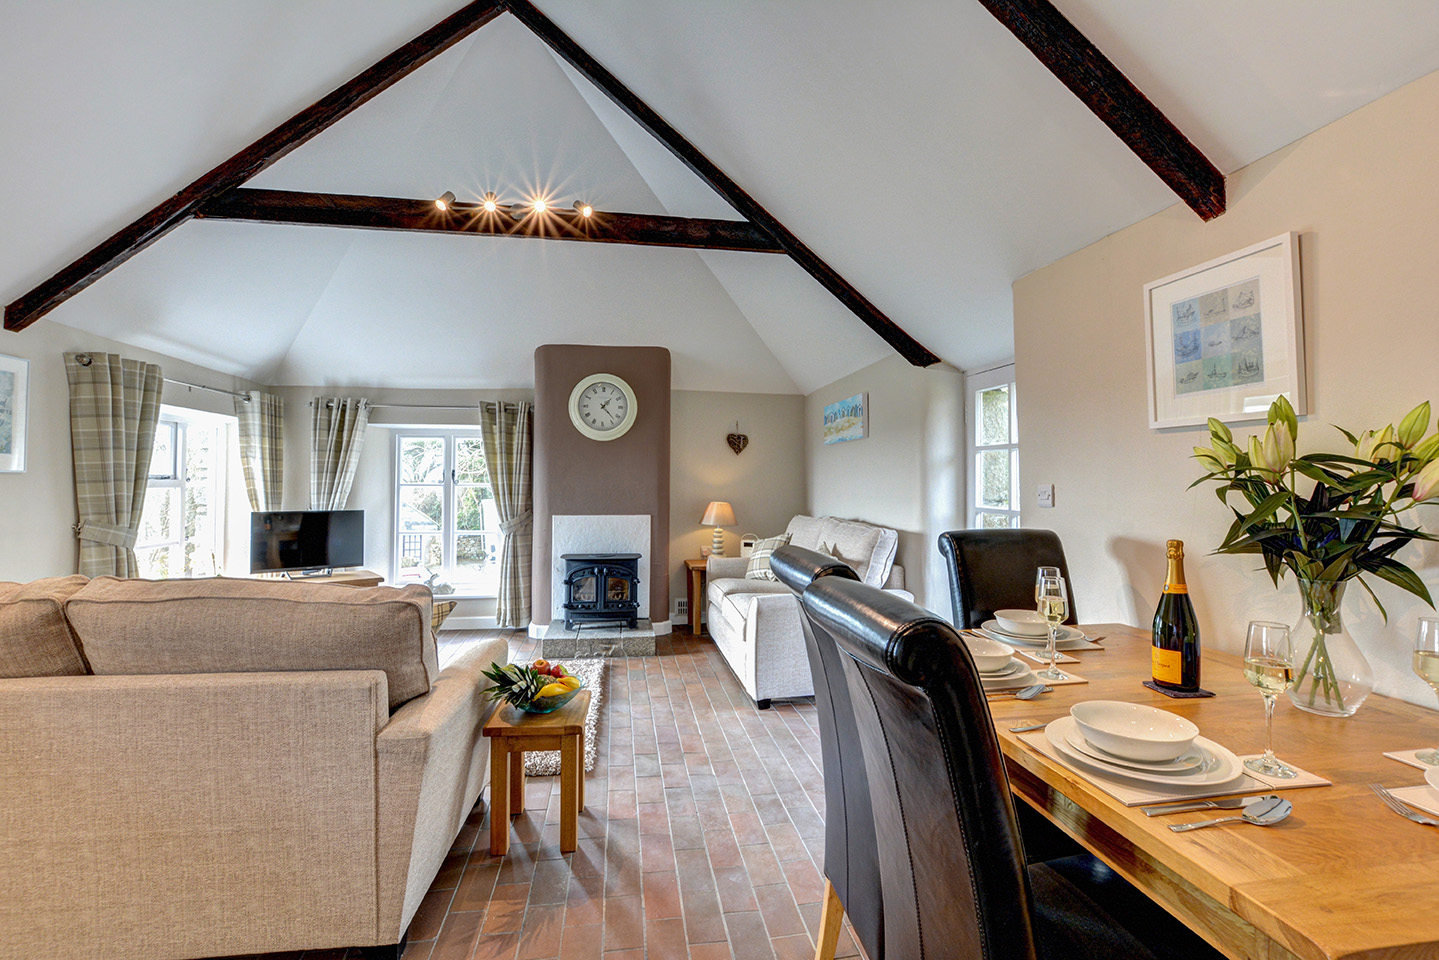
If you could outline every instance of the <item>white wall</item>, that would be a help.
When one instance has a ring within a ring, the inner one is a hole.
[[[1432,369],[1439,358],[1439,325],[1435,321],[1435,264],[1439,262],[1439,179],[1434,176],[1439,147],[1439,74],[1428,76],[1229,176],[1229,212],[1206,225],[1180,205],[1140,222],[1021,279],[1014,287],[1022,472],[1026,491],[1043,482],[1056,483],[1056,507],[1039,511],[1026,497],[1024,525],[1052,527],[1062,535],[1083,619],[1148,624],[1162,586],[1165,538],[1185,540],[1188,575],[1205,645],[1237,652],[1248,619],[1296,620],[1301,610],[1292,580],[1276,592],[1251,557],[1208,557],[1230,522],[1209,488],[1185,488],[1200,472],[1189,457],[1193,444],[1208,444],[1203,427],[1155,431],[1147,428],[1143,284],[1287,231],[1299,231],[1311,407],[1300,428],[1300,451],[1340,450],[1346,441],[1329,423],[1355,431],[1395,421],[1422,399],[1439,400]],[[1429,608],[1399,589],[1378,582],[1375,588],[1390,613],[1388,626],[1357,585],[1350,592],[1345,621],[1376,668],[1377,690],[1433,706],[1433,694],[1408,672],[1415,619]],[[1399,556],[1439,589],[1439,551],[1411,548]],[[1431,507],[1419,513],[1432,530],[1439,518]]]
[[[670,578],[671,603],[687,596],[687,577],[683,561],[701,557],[701,549],[710,545],[714,529],[699,524],[707,504],[713,500],[728,500],[735,510],[737,525],[724,531],[726,555],[739,556],[739,538],[748,532],[764,537],[781,534],[794,514],[805,512],[804,398],[796,395],[674,391],[671,400],[670,559],[672,567]],[[750,438],[742,454],[735,456],[725,437],[736,429]]]
[[[76,542],[71,528],[76,519],[70,438],[68,388],[63,358],[65,352],[117,353],[126,358],[158,363],[166,376],[227,390],[241,391],[255,388],[254,384],[149,351],[111,341],[42,319],[22,332],[0,334],[0,353],[30,360],[27,472],[0,474],[0,580],[24,581],[76,572]],[[233,414],[232,397],[166,384],[161,400],[166,404],[224,414]]]
[[[808,513],[854,518],[896,529],[900,533],[896,562],[905,566],[906,588],[915,594],[916,601],[948,619],[951,613],[944,564],[936,546],[939,533],[966,526],[963,501],[965,450],[963,374],[945,364],[919,369],[894,354],[805,397],[804,445],[808,476]],[[824,445],[822,433],[822,407],[861,392],[869,393],[869,436],[860,440]]]

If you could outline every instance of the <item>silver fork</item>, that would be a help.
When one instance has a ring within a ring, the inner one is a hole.
[[[1439,820],[1418,813],[1395,797],[1382,785],[1375,783],[1370,783],[1370,788],[1383,802],[1395,812],[1409,820],[1424,825],[1439,827]]]

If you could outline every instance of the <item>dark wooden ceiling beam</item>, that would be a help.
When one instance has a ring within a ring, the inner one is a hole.
[[[1226,212],[1224,176],[1182,132],[1048,0],[978,0],[1137,155],[1205,222]]]
[[[206,201],[195,213],[196,218],[220,220],[418,232],[430,232],[579,241],[782,254],[787,252],[770,234],[745,221],[689,218],[597,211],[587,219],[573,209],[556,208],[517,220],[505,212],[486,213],[478,204],[455,204],[450,211],[438,211],[433,201],[239,188]]]
[[[476,0],[353,78],[204,175],[6,307],[4,326],[19,331],[192,217],[199,206],[217,194],[238,186],[504,12],[502,0]]]
[[[607,96],[748,220],[772,235],[792,258],[886,342],[915,366],[929,366],[941,359],[912,338],[807,246],[699,150],[527,0],[503,0],[508,10]]]

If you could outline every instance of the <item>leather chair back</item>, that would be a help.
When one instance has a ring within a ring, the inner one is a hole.
[[[884,956],[882,894],[875,831],[867,775],[847,683],[843,674],[838,650],[829,638],[817,638],[806,617],[801,617],[806,649],[813,676],[825,787],[825,849],[824,872],[845,910],[857,939],[871,960],[881,960]],[[833,558],[807,549],[787,545],[776,550],[770,558],[771,570],[783,582],[799,594],[821,578],[859,579],[849,566]]]
[[[838,646],[868,773],[883,890],[885,947],[891,957],[920,958],[983,957],[987,960],[1035,960],[1028,874],[999,747],[976,668],[953,626],[915,605],[860,583],[830,577],[814,582],[803,594],[802,606],[817,636],[831,638]]]
[[[948,564],[954,624],[962,628],[978,628],[999,609],[1036,609],[1034,592],[1036,571],[1039,566],[1056,566],[1066,581],[1069,591],[1069,613],[1065,623],[1078,623],[1074,598],[1074,585],[1070,578],[1061,542],[1053,531],[1024,529],[974,529],[941,533],[938,539],[940,551]]]

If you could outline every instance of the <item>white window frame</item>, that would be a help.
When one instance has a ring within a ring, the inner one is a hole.
[[[971,528],[979,528],[979,514],[1001,514],[1011,517],[1011,527],[1018,528],[1021,524],[1021,510],[1019,464],[1018,402],[1014,362],[1010,361],[992,368],[966,375],[966,424],[967,478],[969,491],[966,511],[967,521]],[[987,390],[1008,385],[1010,392],[1010,430],[1008,443],[981,445],[978,441],[978,425],[980,413],[979,394]],[[982,452],[1008,450],[1010,454],[1010,509],[980,505],[981,489],[978,463]]]
[[[222,416],[164,406],[157,424],[157,432],[162,429],[172,431],[172,461],[167,464],[151,463],[146,489],[178,489],[181,513],[176,526],[177,536],[171,539],[135,543],[136,553],[162,547],[182,546],[186,541],[184,511],[190,482],[185,472],[189,428],[202,422],[207,426],[220,428],[223,441],[218,447],[210,481],[210,507],[213,513],[211,526],[214,532],[214,541],[203,545],[214,559],[214,570],[209,573],[193,573],[192,578],[222,574],[226,554],[228,522],[227,482],[233,436],[229,433],[233,428]],[[187,577],[176,575],[170,579],[183,579]]]
[[[393,455],[393,486],[390,575],[392,583],[400,584],[418,582],[414,579],[401,579],[402,537],[416,534],[401,530],[402,488],[417,485],[402,483],[401,471],[403,464],[401,453],[405,440],[441,438],[445,441],[442,506],[444,520],[440,534],[442,538],[442,562],[440,570],[431,570],[445,580],[456,567],[458,537],[462,534],[484,534],[494,545],[494,557],[497,564],[501,533],[497,527],[476,531],[458,531],[455,526],[457,490],[461,485],[456,482],[456,442],[461,439],[482,439],[482,434],[478,428],[396,428],[394,432]],[[494,589],[483,591],[459,589],[454,593],[445,595],[443,599],[489,599],[498,596],[497,579]],[[489,481],[493,496],[493,480]],[[488,458],[486,454],[486,465],[488,478]],[[434,535],[422,532],[421,536]]]

